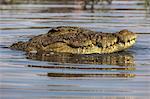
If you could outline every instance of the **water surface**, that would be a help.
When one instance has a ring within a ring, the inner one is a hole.
[[[83,99],[129,99],[148,99],[150,92],[150,45],[150,19],[149,8],[147,8],[144,0],[113,0],[111,5],[109,5],[105,2],[99,5],[95,5],[95,9],[90,9],[89,3],[86,10],[80,5],[81,1],[75,1],[71,0],[67,1],[52,0],[36,1],[32,2],[28,0],[23,0],[25,1],[20,1],[10,4],[9,3],[0,5],[0,68],[1,75],[0,78],[0,95],[1,99],[63,99],[76,99],[74,98]],[[78,26],[90,29],[95,31],[110,32],[116,32],[122,29],[128,29],[134,32],[138,33],[138,37],[137,42],[132,48],[124,52],[117,53],[108,55],[81,55],[59,54],[60,53],[52,54],[37,54],[39,55],[26,54],[25,52],[12,50],[6,48],[15,42],[20,41],[27,41],[31,36],[49,32],[47,31],[53,27],[61,26],[59,25],[68,26]]]

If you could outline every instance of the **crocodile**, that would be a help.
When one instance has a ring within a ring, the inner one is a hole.
[[[108,33],[98,32],[87,29],[81,27],[65,26],[61,26],[53,28],[52,29],[48,31],[48,33],[35,36],[30,39],[29,40],[29,41],[24,42],[20,41],[16,43],[13,43],[10,47],[11,49],[20,50],[28,52],[58,52],[63,53],[82,54],[91,54],[95,53],[102,54],[107,54],[122,51],[129,48],[133,46],[133,45],[136,41],[137,36],[136,33],[134,33],[126,29],[120,31],[115,33]]]

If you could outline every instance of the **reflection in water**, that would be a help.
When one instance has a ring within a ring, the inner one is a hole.
[[[110,78],[114,77],[118,77],[116,78],[120,77],[127,78],[131,78],[137,76],[134,74],[127,74],[129,73],[121,74],[78,74],[64,73],[47,73],[47,76],[52,77],[112,77]]]
[[[94,5],[98,4],[102,4],[104,1],[108,3],[109,4],[111,4],[113,0],[85,0],[83,6],[84,4],[84,9],[86,9],[88,4],[92,5],[91,6],[91,9],[94,9]]]
[[[69,1],[83,2],[85,2],[91,4],[102,4],[104,2],[108,2],[106,3],[111,4],[112,0],[1,0],[0,3],[5,4],[13,4],[18,3],[16,4],[20,3],[24,3],[28,4],[29,3],[30,4],[35,3],[33,4],[39,3],[43,4],[42,3],[44,4],[50,2],[48,1],[52,2],[50,1],[55,2],[63,2],[64,3],[65,2],[67,4],[71,2]]]
[[[27,54],[27,58],[30,59],[36,60],[53,62],[64,63],[74,63],[72,64],[56,64],[46,66],[36,65],[28,65],[28,67],[40,68],[55,69],[60,70],[58,69],[64,70],[68,70],[75,71],[74,73],[63,72],[49,72],[48,71],[47,76],[52,77],[121,77],[128,78],[135,77],[135,73],[134,75],[131,71],[133,71],[137,68],[134,67],[134,59],[132,55],[130,53],[126,52],[118,52],[120,53],[107,54],[99,55],[101,54],[83,55],[66,54],[60,53],[56,53],[50,54],[52,53],[47,53]],[[117,66],[112,66],[110,67],[106,65],[119,65],[116,67]],[[89,64],[98,64],[100,65],[95,66]],[[75,70],[83,71],[82,73],[76,72],[77,71]],[[99,73],[94,73],[91,71],[96,71]],[[90,71],[89,73],[83,72],[85,71]],[[100,64],[102,64],[106,66],[101,66]],[[82,64],[84,65],[81,65]]]
[[[147,10],[147,13],[150,13],[150,0],[145,0],[145,6]]]
[[[27,54],[27,58],[30,59],[45,61],[53,62],[66,63],[70,63],[87,64],[99,64],[110,65],[127,66],[133,66],[134,64],[134,59],[131,53],[126,52],[122,52],[110,54],[96,54],[84,55],[72,54],[54,53],[50,53],[44,52],[46,53],[41,53],[33,54],[29,53]]]

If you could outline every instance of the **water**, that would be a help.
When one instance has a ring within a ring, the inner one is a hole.
[[[82,9],[81,5],[82,1],[75,1],[71,0],[67,1],[63,0],[62,1],[56,0],[44,0],[41,2],[38,0],[31,1],[27,0],[20,1],[16,0],[16,2],[9,4],[1,4],[0,7],[1,11],[0,18],[0,75],[0,95],[1,99],[77,99],[139,99],[148,99],[150,92],[150,45],[150,18],[149,9],[147,5],[144,0],[134,0],[130,1],[124,0],[113,0],[111,5],[109,5],[105,2],[101,5],[94,5],[95,9],[90,9],[89,3],[86,10]],[[116,32],[122,29],[128,29],[134,32],[138,33],[138,39],[136,44],[132,48],[127,51],[113,54],[109,55],[80,55],[58,54],[60,53],[45,55],[47,54],[32,55],[28,55],[24,52],[11,50],[5,47],[10,46],[14,42],[21,41],[25,41],[34,35],[43,34],[53,27],[59,26],[61,25],[78,26],[91,29],[92,30],[106,32]]]

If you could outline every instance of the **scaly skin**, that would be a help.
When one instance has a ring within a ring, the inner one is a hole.
[[[61,26],[61,27],[52,28],[47,34],[43,34],[32,38],[28,41],[26,42],[21,42],[15,43],[9,47],[12,49],[21,50],[28,52],[34,51],[39,52],[39,51],[44,52],[59,52],[66,53],[81,54],[85,54],[100,53],[98,54],[111,53],[121,51],[126,49],[130,47],[135,43],[136,39],[136,34],[130,31],[126,30],[121,30],[120,32],[114,33],[108,33],[96,32],[86,29],[78,27]]]

